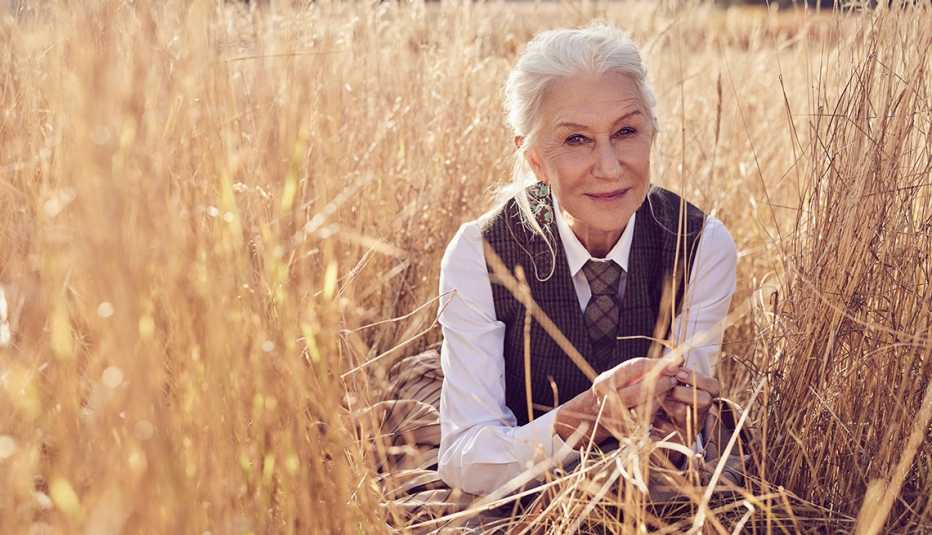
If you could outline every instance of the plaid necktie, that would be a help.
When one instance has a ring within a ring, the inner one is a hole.
[[[619,324],[619,308],[618,304],[620,300],[619,287],[624,281],[626,274],[623,268],[613,261],[605,261],[601,262],[590,260],[583,266],[583,271],[589,283],[592,294],[583,314],[596,357],[602,358],[612,356]]]

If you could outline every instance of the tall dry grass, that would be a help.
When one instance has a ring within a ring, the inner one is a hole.
[[[0,533],[149,532],[276,533],[385,531],[387,515],[345,409],[389,363],[434,342],[439,257],[459,223],[489,208],[489,191],[507,178],[512,147],[501,111],[500,86],[518,50],[537,30],[606,18],[630,30],[643,47],[660,101],[663,133],[654,156],[654,181],[677,189],[724,221],[740,246],[738,304],[769,282],[780,288],[730,330],[719,370],[730,395],[743,402],[760,385],[750,418],[763,431],[759,493],[748,529],[764,532],[841,529],[885,524],[890,531],[929,531],[932,458],[927,437],[932,339],[929,47],[932,15],[927,8],[842,14],[717,9],[705,3],[352,5],[332,3],[252,9],[212,2],[51,2],[0,18],[0,266],[11,338],[0,328]]]

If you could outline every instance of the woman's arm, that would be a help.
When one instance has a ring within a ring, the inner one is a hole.
[[[684,366],[708,376],[714,376],[717,356],[720,351],[723,333],[720,323],[727,315],[736,286],[736,271],[737,255],[736,246],[729,232],[718,218],[709,216],[699,243],[690,279],[690,286],[684,300],[681,312],[675,317],[671,331],[676,342],[688,341],[697,334],[708,331],[712,336],[708,341],[690,350],[687,354]]]
[[[444,376],[440,405],[441,437],[438,468],[441,478],[450,485],[475,494],[484,494],[495,490],[533,465],[536,453],[551,459],[562,450],[568,454],[559,461],[570,461],[575,453],[562,446],[566,443],[553,431],[557,408],[523,426],[516,426],[516,418],[506,404],[503,350],[505,325],[496,319],[490,282],[483,253],[481,232],[476,222],[470,222],[462,226],[446,249],[441,266],[439,319],[443,333],[441,360]]]
[[[481,233],[477,223],[467,223],[461,227],[447,248],[442,261],[440,283],[441,302],[439,316],[444,338],[441,350],[441,363],[444,375],[440,406],[441,434],[438,468],[441,477],[450,485],[474,494],[484,494],[497,489],[532,466],[536,458],[550,458],[559,464],[578,460],[578,452],[565,443],[582,422],[586,422],[588,430],[574,446],[578,449],[587,445],[597,409],[593,389],[588,389],[567,402],[525,425],[517,427],[515,416],[506,403],[503,353],[505,325],[496,318],[491,287],[483,252]],[[656,405],[649,396],[662,396],[674,386],[677,367],[666,370],[649,385],[640,378],[661,361],[642,359],[630,360],[600,375],[596,382],[603,396],[614,389],[624,406],[653,412]],[[602,426],[594,430],[596,444],[610,436],[610,432]]]
[[[720,351],[723,333],[721,322],[727,315],[736,285],[736,271],[737,253],[735,244],[730,234],[719,219],[709,216],[698,247],[697,254],[690,278],[690,287],[684,301],[682,311],[674,320],[672,331],[674,340],[679,343],[688,341],[698,334],[706,332],[712,337],[687,352],[684,367],[695,372],[696,376],[691,376],[673,391],[665,404],[666,412],[675,420],[674,424],[685,434],[687,411],[692,403],[677,400],[693,400],[699,410],[698,418],[702,419],[711,399],[718,395],[718,383],[714,379],[717,357]],[[687,439],[687,443],[695,441],[694,449],[701,449],[701,437],[694,436]],[[664,435],[668,428],[658,424]]]

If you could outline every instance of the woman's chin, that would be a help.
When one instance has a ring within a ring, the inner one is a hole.
[[[613,233],[623,231],[632,215],[637,209],[640,203],[633,202],[634,196],[629,192],[621,198],[609,202],[601,200],[594,201],[591,197],[587,196],[571,204],[568,210],[571,218],[570,226],[574,228],[573,218],[584,227],[599,233]]]
[[[602,234],[621,234],[624,230],[631,215],[627,212],[630,217],[626,217],[617,211],[610,214],[598,217],[592,217],[593,214],[588,214],[590,217],[578,220],[582,224],[581,228],[587,228],[589,233]]]
[[[590,227],[604,232],[611,232],[623,230],[627,224],[633,212],[629,207],[622,206],[613,210],[596,212],[591,213],[589,220]]]

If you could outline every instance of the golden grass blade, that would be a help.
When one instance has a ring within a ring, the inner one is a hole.
[[[926,387],[920,411],[916,416],[906,447],[900,457],[889,481],[880,479],[872,481],[869,486],[862,506],[857,518],[855,531],[857,535],[874,535],[882,531],[892,506],[899,493],[904,480],[921,443],[925,440],[932,417],[932,381]],[[932,357],[927,353],[927,358]]]

